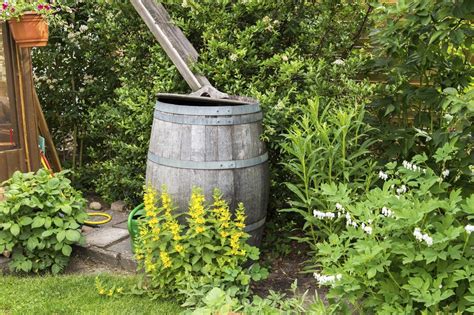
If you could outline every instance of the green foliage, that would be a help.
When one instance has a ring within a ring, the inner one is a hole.
[[[188,89],[158,44],[128,1],[71,1],[65,1],[72,9],[72,14],[60,13],[63,23],[51,28],[51,37],[49,46],[34,52],[35,69],[40,97],[56,141],[62,148],[64,160],[81,170],[78,182],[101,193],[108,200],[121,198],[137,202],[142,186],[156,92],[188,93]],[[282,135],[294,121],[295,114],[307,104],[307,98],[318,94],[332,99],[339,104],[365,103],[372,90],[366,83],[354,80],[358,66],[366,61],[351,52],[366,11],[365,3],[344,0],[340,1],[325,0],[316,2],[284,0],[273,1],[168,1],[164,2],[175,23],[181,27],[200,54],[198,68],[216,87],[226,92],[257,97],[265,110],[264,137],[270,149],[273,175],[273,207],[283,205],[285,188],[281,185],[287,175],[278,163],[286,157],[280,153]],[[344,58],[343,64],[333,62]]]
[[[191,197],[188,215],[186,219],[187,227],[181,224],[176,215],[172,214],[173,209],[172,202],[169,195],[164,190],[159,198],[160,206],[156,197],[156,192],[151,188],[147,188],[144,199],[146,219],[140,222],[140,232],[136,242],[135,249],[136,258],[139,263],[139,268],[144,270],[147,277],[145,286],[153,297],[168,297],[172,295],[177,298],[186,302],[182,306],[191,306],[199,304],[206,293],[214,287],[218,287],[224,290],[233,297],[246,297],[249,292],[249,285],[251,280],[257,281],[265,277],[269,273],[257,264],[245,266],[247,262],[259,260],[259,248],[248,245],[247,241],[250,235],[244,231],[245,211],[242,203],[235,211],[234,220],[227,204],[223,199],[219,191],[215,190],[213,204],[209,206],[205,203],[205,199],[200,190],[195,189]]]
[[[357,31],[363,23],[367,5],[361,1],[339,1],[325,0],[316,2],[287,0],[269,1],[260,1],[254,0],[237,2],[229,1],[186,1],[170,0],[164,2],[174,20],[184,31],[200,52],[199,62],[196,66],[218,89],[232,94],[253,96],[260,101],[264,112],[264,132],[263,137],[269,148],[272,177],[271,208],[280,208],[285,205],[287,190],[282,183],[287,180],[288,174],[279,164],[286,159],[281,147],[286,130],[294,123],[296,115],[307,105],[308,99],[318,95],[330,99],[340,107],[356,104],[364,104],[371,93],[371,86],[365,82],[355,79],[359,66],[364,63],[364,59],[351,53],[353,46],[359,35]]]
[[[459,170],[459,179],[466,187],[472,176],[470,170],[472,146],[472,119],[474,108],[472,87],[474,70],[472,66],[472,37],[474,32],[470,21],[473,17],[474,6],[472,1],[416,0],[414,1],[401,1],[395,6],[377,7],[375,11],[376,27],[371,37],[374,47],[371,71],[381,75],[388,81],[380,86],[377,97],[370,112],[374,114],[374,124],[380,128],[381,148],[382,156],[387,160],[399,157],[408,159],[417,154],[425,153],[430,157],[440,147],[447,143],[455,142],[458,148],[457,153],[449,163],[451,168]]]
[[[60,12],[58,23],[50,28],[49,46],[34,51],[36,85],[47,120],[51,128],[55,142],[60,149],[63,161],[73,169],[78,169],[75,185],[94,190],[110,201],[121,199],[137,203],[143,185],[148,144],[151,131],[153,110],[156,92],[178,92],[183,90],[182,81],[168,59],[129,2],[113,1],[80,1],[63,1],[71,7],[72,12]]]
[[[351,196],[345,184],[337,188],[331,201],[341,203],[340,213],[331,219],[336,224],[347,226],[342,230],[329,234],[326,241],[313,245],[316,252],[314,264],[322,267],[322,274],[314,273],[320,284],[330,286],[328,297],[342,305],[349,302],[363,313],[374,312],[381,314],[408,313],[461,313],[474,311],[473,287],[474,273],[473,238],[470,234],[474,227],[469,224],[474,217],[474,194],[463,199],[461,189],[456,189],[444,179],[450,176],[448,171],[438,175],[429,166],[427,156],[415,156],[412,163],[404,161],[400,167],[394,162],[387,164],[386,171],[381,173],[381,177],[386,179],[381,188],[374,188],[359,198]],[[449,148],[444,147],[437,150],[433,160],[441,165],[450,159]],[[311,224],[318,228],[323,220],[313,220]]]
[[[264,298],[254,295],[251,300],[247,299],[240,300],[232,297],[223,290],[217,287],[213,288],[203,299],[203,306],[195,309],[183,312],[183,314],[192,315],[232,314],[246,314],[250,315],[257,314],[275,315],[284,314],[332,314],[331,309],[326,307],[323,301],[316,295],[313,300],[309,300],[307,296],[308,291],[300,295],[297,291],[297,281],[292,284],[290,296],[287,296],[286,294],[270,291],[268,296]]]
[[[362,193],[368,190],[374,181],[374,170],[375,164],[371,158],[369,148],[375,141],[366,134],[372,129],[363,122],[365,110],[362,106],[349,109],[326,106],[321,110],[318,98],[311,100],[296,123],[289,129],[286,140],[282,145],[285,151],[289,155],[289,159],[283,163],[291,176],[292,182],[285,183],[289,190],[294,194],[290,202],[291,208],[283,211],[295,212],[302,215],[306,223],[303,229],[310,228],[309,234],[315,242],[319,238],[324,238],[336,227],[330,224],[326,226],[319,226],[315,231],[312,224],[315,219],[312,212],[316,209],[332,211],[334,204],[330,199],[337,187],[342,187],[355,193]]]
[[[209,291],[203,300],[203,306],[191,311],[186,311],[182,314],[195,315],[230,314],[236,314],[234,312],[238,312],[242,314],[266,314],[270,315],[285,314],[306,314],[308,307],[306,307],[306,292],[300,296],[297,296],[296,289],[296,281],[292,286],[292,295],[295,297],[288,297],[284,294],[270,291],[268,297],[264,298],[254,295],[251,301],[247,299],[240,300],[233,297],[219,287],[216,287]],[[314,307],[320,301],[316,299],[310,307]]]
[[[80,226],[88,216],[84,211],[85,202],[80,193],[73,189],[70,184],[70,180],[65,177],[66,172],[56,173],[53,178],[46,170],[39,170],[36,174],[15,172],[9,180],[3,183],[5,190],[5,200],[0,202],[0,252],[12,252],[12,259],[10,266],[14,271],[33,272],[48,270],[55,274],[61,271],[67,264],[72,251],[72,245],[84,241],[80,231]]]

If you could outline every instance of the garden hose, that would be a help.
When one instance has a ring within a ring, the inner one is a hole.
[[[85,223],[83,224],[91,226],[101,225],[105,224],[111,221],[112,217],[111,215],[106,213],[100,212],[89,212],[91,213],[87,213],[89,217],[102,217],[106,219],[96,221],[87,220],[83,222]],[[44,168],[45,169],[50,173],[50,177],[54,177],[54,173],[49,162],[46,157],[43,151],[41,150],[40,149],[40,154],[41,162]]]
[[[84,224],[91,226],[100,225],[102,225],[107,223],[111,221],[112,217],[112,216],[106,213],[100,212],[90,212],[92,213],[88,213],[89,217],[101,217],[105,218],[105,219],[98,221],[94,221],[88,220],[84,221]]]

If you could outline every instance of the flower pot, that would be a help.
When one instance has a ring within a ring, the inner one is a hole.
[[[15,19],[9,20],[10,29],[13,37],[17,45],[24,48],[45,46],[47,45],[49,32],[48,31],[48,25],[42,16],[38,14],[31,12],[33,13],[26,13],[19,18],[21,19]]]

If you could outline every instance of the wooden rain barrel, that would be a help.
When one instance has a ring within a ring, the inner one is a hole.
[[[224,197],[229,203],[233,211],[239,202],[243,202],[247,211],[246,230],[251,236],[249,244],[260,246],[266,215],[269,192],[268,154],[265,145],[260,139],[262,132],[262,114],[259,104],[254,101],[248,102],[205,98],[172,94],[159,94],[155,110],[147,164],[146,181],[159,191],[164,184],[172,196],[178,212],[187,212],[192,189],[196,186],[202,188],[208,201],[212,202],[213,189],[217,187],[222,191]]]

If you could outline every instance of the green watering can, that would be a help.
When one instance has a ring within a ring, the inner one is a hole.
[[[128,230],[131,237],[132,243],[132,249],[134,252],[135,240],[139,232],[139,220],[145,217],[145,215],[144,204],[142,203],[132,210],[128,218]]]

